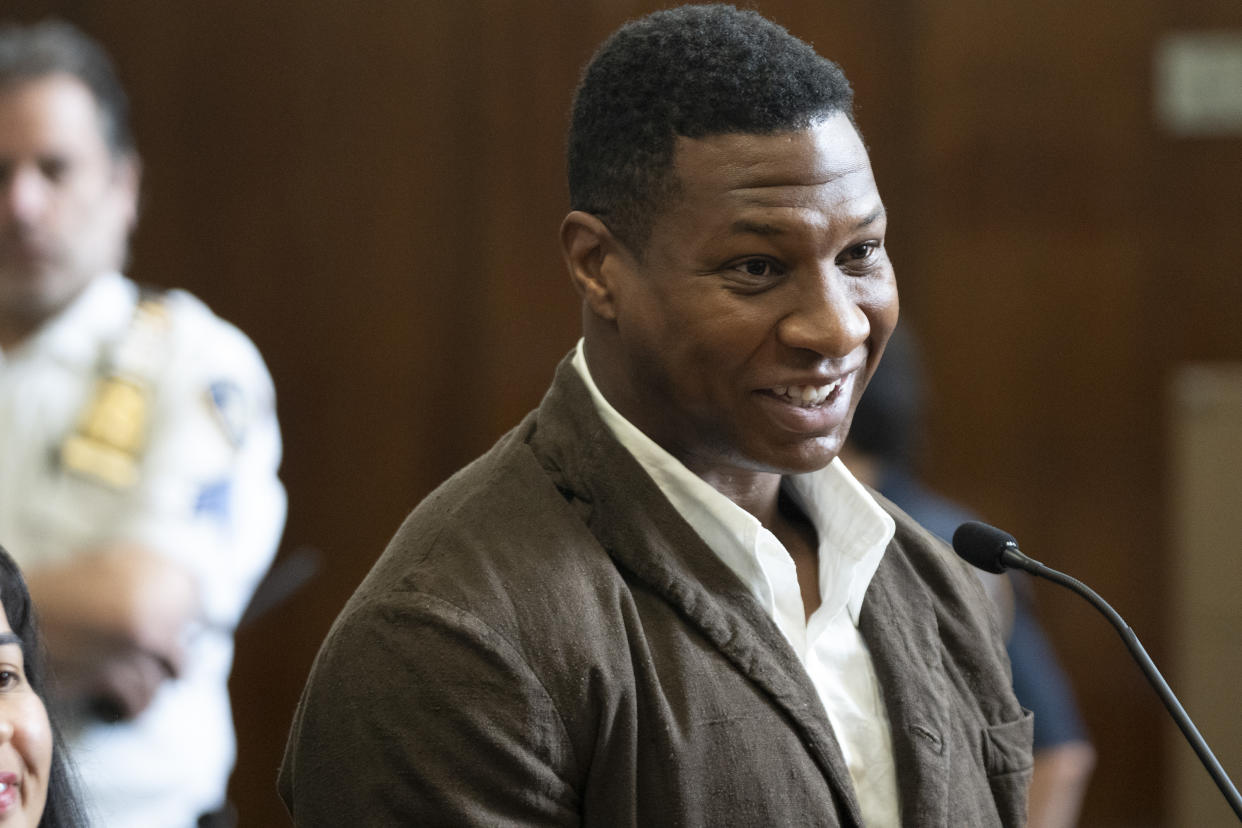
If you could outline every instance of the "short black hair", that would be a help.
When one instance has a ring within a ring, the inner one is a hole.
[[[47,20],[30,25],[10,24],[0,26],[0,91],[19,83],[37,80],[56,74],[68,74],[82,82],[91,92],[100,110],[105,141],[115,156],[135,154],[136,148],[129,120],[129,103],[123,87],[108,55],[101,45],[72,24],[57,20]]]
[[[568,181],[572,208],[597,215],[634,251],[641,254],[656,216],[678,190],[673,170],[676,137],[699,138],[723,134],[765,134],[806,128],[838,112],[852,119],[853,92],[840,66],[818,55],[811,46],[755,12],[726,5],[692,5],[656,12],[624,25],[602,44],[584,70],[574,98],[567,148]]]
[[[25,678],[31,689],[43,702],[48,711],[52,730],[53,748],[46,804],[39,824],[40,828],[68,828],[87,824],[82,806],[77,793],[73,767],[67,755],[47,694],[46,659],[36,619],[35,609],[20,569],[6,550],[0,545],[0,600],[10,627],[19,640],[23,656]]]

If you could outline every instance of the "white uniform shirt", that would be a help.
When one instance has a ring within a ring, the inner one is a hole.
[[[163,683],[149,708],[129,723],[68,722],[66,733],[89,811],[108,828],[176,828],[193,825],[199,814],[223,804],[236,752],[227,684],[233,653],[232,630],[274,554],[285,517],[285,493],[276,476],[281,450],[271,379],[251,341],[187,293],[173,290],[162,297],[164,325],[135,337],[133,323],[139,292],[134,284],[115,273],[95,278],[72,304],[23,343],[0,355],[0,542],[25,569],[76,554],[107,541],[133,541],[176,560],[196,575],[204,610],[203,623],[190,634],[184,675]],[[60,453],[67,439],[78,429],[105,364],[111,361],[126,372],[141,374],[149,387],[145,447],[135,455],[135,480],[119,486],[71,469]]]
[[[895,531],[894,522],[837,459],[820,471],[785,478],[782,485],[816,527],[819,543],[818,558],[821,605],[807,620],[793,559],[776,537],[751,515],[692,472],[623,417],[602,395],[591,377],[580,340],[573,363],[591,393],[597,410],[618,441],[632,453],[683,517],[750,590],[776,624],[800,659],[820,696],[849,770],[867,828],[899,828],[901,822],[890,728],[869,652],[857,626],[865,592]]]

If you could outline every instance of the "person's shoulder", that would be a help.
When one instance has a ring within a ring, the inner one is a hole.
[[[930,489],[910,474],[897,470],[888,470],[883,476],[879,490],[891,503],[900,504],[902,510],[925,528],[946,541],[950,541],[957,527],[964,522],[976,519],[974,514],[961,505]]]
[[[897,525],[896,533],[886,553],[885,568],[891,593],[928,605],[941,646],[940,659],[967,696],[986,708],[988,721],[1009,721],[1017,717],[1018,706],[1013,697],[1001,621],[997,607],[988,597],[973,567],[957,556],[948,543],[922,526],[896,507],[886,504]]]
[[[256,456],[278,453],[275,383],[254,343],[239,329],[213,312],[205,303],[185,290],[143,287],[136,290],[134,309],[128,331],[113,349],[119,365],[133,367],[152,390],[153,422],[159,424],[159,433],[177,443],[176,456],[220,457],[219,448],[230,452],[244,446]],[[188,430],[201,429],[204,422],[212,436],[204,441],[187,439]]]
[[[174,354],[181,359],[197,359],[223,367],[234,366],[245,369],[266,371],[261,354],[250,338],[237,326],[218,315],[202,300],[185,290],[173,288],[152,295],[168,315],[170,336],[173,340]]]
[[[484,454],[441,484],[411,512],[350,601],[351,611],[390,612],[394,605],[453,606],[517,641],[531,641],[534,648],[541,637],[558,637],[557,629],[569,619],[563,608],[576,607],[582,612],[570,622],[578,632],[591,625],[587,615],[608,615],[623,601],[624,585],[616,566],[590,530],[572,497],[560,490],[526,440],[533,425],[529,417]]]
[[[240,444],[243,436],[259,425],[274,422],[276,393],[272,377],[257,347],[238,327],[214,313],[202,300],[182,289],[142,288],[138,294],[134,317],[128,336],[146,344],[155,339],[158,353],[153,359],[138,360],[147,368],[161,422],[181,418],[186,411],[210,411],[217,423],[224,426],[232,441]]]
[[[452,475],[412,510],[390,543],[384,557],[403,560],[424,575],[443,569],[451,578],[495,570],[505,572],[507,577],[521,578],[524,572],[547,568],[563,554],[578,554],[584,546],[599,546],[567,496],[557,487],[525,440],[532,423],[529,418],[501,438],[490,450]]]
[[[942,615],[980,626],[992,627],[994,609],[972,567],[957,555],[947,541],[911,517],[899,507],[886,499],[877,498],[894,519],[897,528],[887,554],[900,557],[909,572],[923,584],[934,597]]]
[[[872,494],[877,502],[893,519],[895,524],[894,545],[898,551],[917,564],[938,567],[946,566],[951,569],[957,570],[962,562],[954,554],[945,539],[914,517],[904,504],[900,505],[887,495],[873,490]]]

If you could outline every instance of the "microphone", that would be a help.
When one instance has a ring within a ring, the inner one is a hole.
[[[1109,620],[1119,633],[1130,652],[1238,818],[1242,822],[1242,798],[1188,715],[1131,629],[1117,612],[1089,587],[1077,580],[1023,554],[1012,535],[982,522],[970,521],[960,525],[953,535],[953,546],[958,555],[976,567],[994,573],[1001,573],[1010,568],[1020,569],[1064,586],[1086,599]]]
[[[1022,564],[1033,561],[1019,551],[1016,539],[1011,535],[997,528],[978,521],[969,521],[962,524],[955,530],[952,541],[955,552],[961,557],[976,567],[995,574],[1003,573],[1008,568],[1028,569]]]

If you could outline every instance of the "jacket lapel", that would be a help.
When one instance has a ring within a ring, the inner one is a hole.
[[[949,737],[948,681],[939,659],[940,645],[937,622],[931,600],[913,572],[896,538],[891,544],[868,589],[858,626],[871,654],[890,721],[904,823],[925,826],[948,826],[949,760],[945,746]]]
[[[670,604],[739,670],[767,694],[785,714],[830,785],[843,825],[863,826],[845,762],[813,684],[786,640],[749,591],[676,511],[634,457],[619,444],[597,414],[587,389],[567,357],[559,366],[554,384],[540,407],[531,446],[564,495],[573,499],[590,529],[612,558]]]

